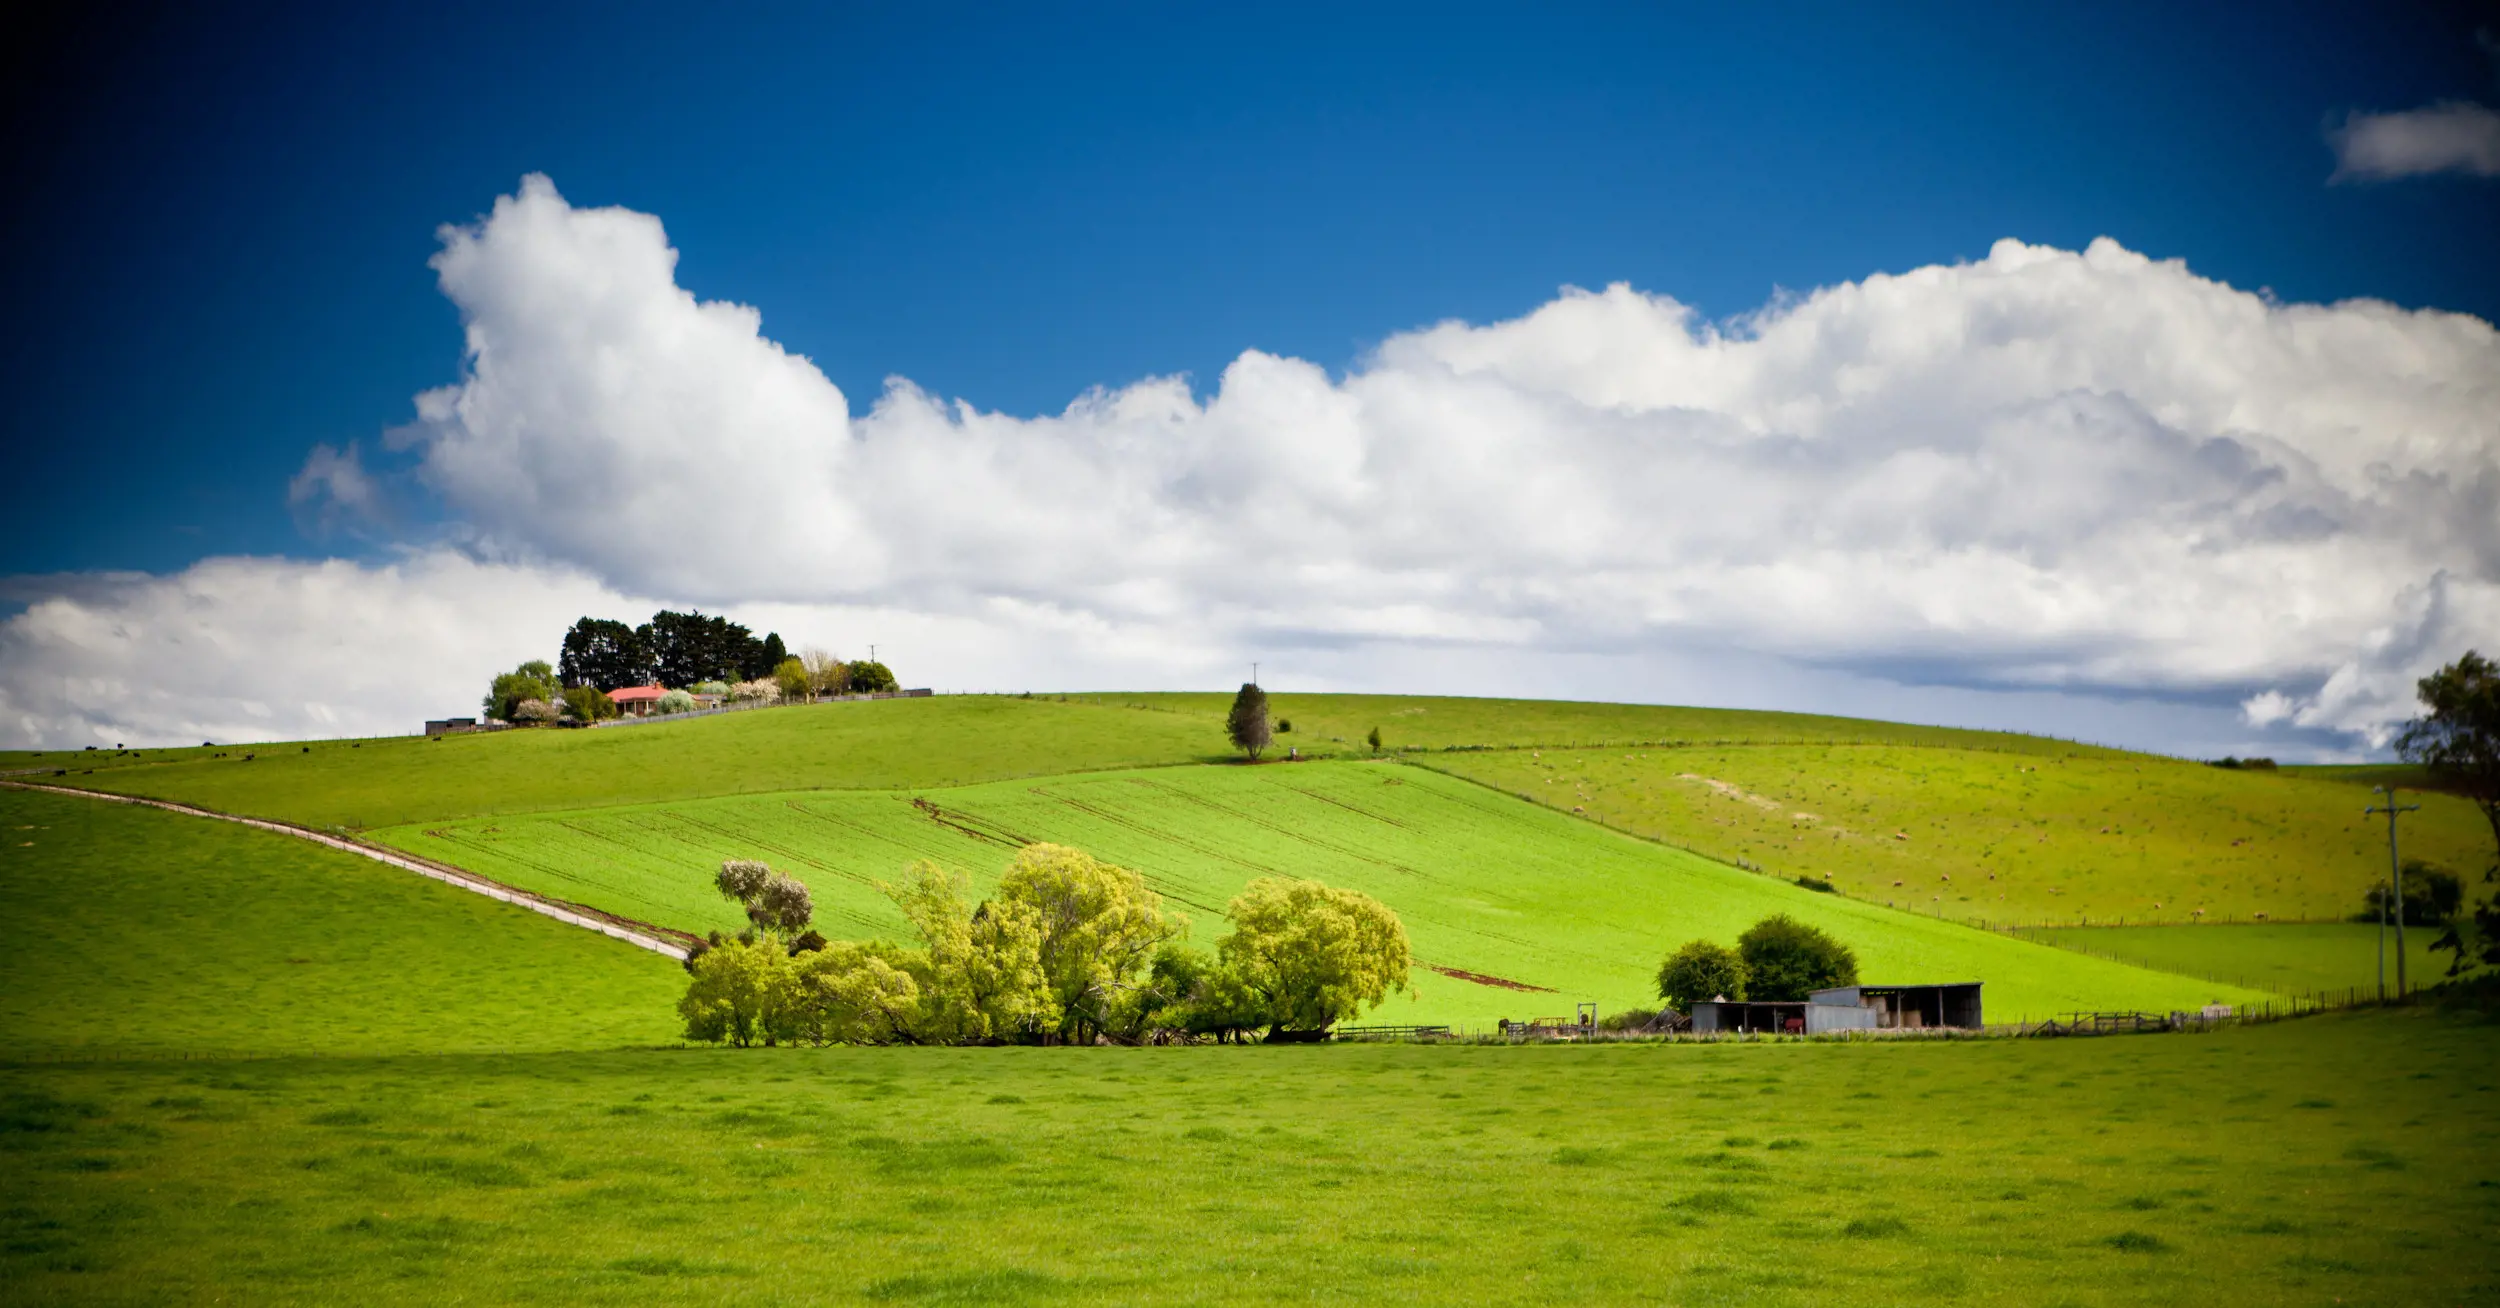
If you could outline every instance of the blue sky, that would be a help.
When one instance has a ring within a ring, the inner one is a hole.
[[[415,416],[412,396],[465,378],[461,328],[493,294],[456,303],[430,267],[445,224],[476,224],[529,173],[549,176],[569,205],[655,215],[677,255],[676,287],[761,311],[761,337],[813,362],[861,420],[889,376],[1006,416],[1054,415],[1086,391],[1183,374],[1202,403],[1245,349],[1311,362],[1341,381],[1372,367],[1381,344],[1443,320],[1492,325],[1617,282],[1721,320],[1883,274],[1985,261],[2000,238],[2071,252],[2097,239],[2284,305],[2365,298],[2500,319],[2500,184],[2467,168],[2330,184],[2347,115],[2500,103],[2489,7],[1815,6],[1730,14],[1699,7],[757,8],[694,23],[681,8],[437,6],[39,20],[12,52],[7,349],[9,512],[0,519],[0,600],[19,608],[121,569],[164,578],[233,555],[384,564],[449,542],[471,560],[573,569],[618,597],[895,608],[891,590],[697,585],[571,539],[517,532],[453,466],[458,439],[384,439]],[[1857,656],[1686,616],[1672,641],[1583,625],[1565,642],[1572,658],[1667,652],[1722,668],[1686,693],[1779,700],[1792,683],[1728,673],[1763,650],[1847,677],[1801,695],[1828,709],[1874,683],[2000,694],[2007,721],[2074,727],[2114,704],[2146,704],[2131,739],[2154,740],[2179,704],[2206,715],[2179,748],[2296,724],[2293,709],[2238,710],[2261,691],[2314,707],[2333,697],[2330,655],[2147,662],[2112,649],[2180,635],[2087,635],[2049,652],[1949,621]],[[2477,636],[2480,609],[2438,587],[2486,581],[2489,523],[2463,522],[2386,572],[2396,608]],[[360,517],[290,502],[288,486],[315,447],[350,448],[389,492]],[[1242,639],[1341,651],[1380,638],[1266,603]],[[1324,679],[1365,685],[1480,638],[1436,619],[1401,653]],[[947,613],[1005,604],[1094,613],[1051,581],[996,585]],[[1982,701],[1872,696],[1868,709],[1990,717]],[[1197,668],[1176,662],[1047,665],[1075,681]],[[1636,694],[1640,679],[1602,676],[1525,690]],[[2346,719],[2315,718],[2305,743],[2354,743]],[[2080,716],[2038,709],[2037,694],[2101,696]],[[2102,390],[2168,423],[2148,393],[2112,381]]]
[[[22,203],[11,207],[6,421],[19,474],[0,536],[0,572],[176,567],[213,552],[327,553],[356,543],[305,539],[286,509],[285,484],[312,444],[373,437],[458,367],[457,319],[425,268],[437,224],[470,219],[529,170],[550,173],[575,200],[661,214],[695,293],[760,306],[769,332],[860,397],[890,374],[1008,413],[1053,412],[1086,387],[1179,371],[1205,382],[1246,347],[1343,367],[1388,333],[1452,317],[1478,322],[1523,313],[1563,286],[1628,282],[1725,316],[1791,290],[1983,254],[1999,236],[2075,248],[2102,234],[2230,283],[2301,301],[2367,296],[2500,318],[2500,191],[2476,178],[2330,188],[2329,116],[2494,92],[2471,12],[2385,7],[1923,6],[1912,19],[1864,5],[1743,14],[1596,6],[1536,14],[1500,7],[1098,8],[1086,13],[797,7],[690,29],[672,8],[599,5],[514,19],[502,6],[233,19],[178,15],[64,35],[39,61],[43,94],[20,99]]]

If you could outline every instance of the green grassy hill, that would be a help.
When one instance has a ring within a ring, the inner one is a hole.
[[[1276,742],[1321,757],[1364,757],[1363,735],[1376,726],[1402,756],[1611,826],[1783,877],[1827,876],[1845,895],[1974,921],[2032,923],[2321,919],[2348,915],[2379,871],[2382,836],[2363,819],[2344,773],[2250,773],[2033,737],[1794,714],[1538,701],[1276,694],[1274,715],[1295,725]],[[416,738],[49,757],[88,764],[55,781],[324,826],[371,828],[483,816],[803,790],[931,787],[1222,759],[1224,694],[1131,694],[1032,699],[982,696],[820,705],[591,732],[513,732],[430,741]],[[2461,799],[2431,794],[2406,831],[2407,852],[2471,875],[2492,860],[2488,827]]]
[[[2365,890],[2386,876],[2385,827],[2363,815],[2369,793],[2342,782],[2219,768],[2141,755],[2030,755],[1933,747],[1804,745],[1650,749],[1512,751],[1429,755],[1417,761],[1525,798],[1721,859],[1746,861],[1777,877],[1826,876],[1845,895],[1973,921],[2027,924],[2342,918],[2361,908]],[[2423,810],[2404,819],[2405,852],[2471,875],[2492,861],[2490,829],[2470,804],[2449,795],[2423,794]]]
[[[1362,737],[1376,726],[1399,757],[1777,879],[1824,876],[1848,898],[1966,921],[2023,924],[2327,919],[2347,915],[2380,872],[2381,833],[2362,818],[2355,784],[2384,772],[2250,773],[2039,738],[1793,714],[1519,700],[1276,694],[1279,749],[1341,760],[1368,756]],[[1224,694],[1131,694],[1022,698],[975,696],[798,707],[612,730],[81,754],[65,782],[338,828],[431,827],[481,818],[796,792],[956,787],[1133,767],[1201,764],[1223,757]],[[2470,875],[2490,860],[2488,828],[2462,800],[2431,794],[2406,829],[2406,851]],[[721,920],[611,885],[602,906],[675,924]],[[2276,938],[2284,956],[2257,970],[2307,971],[2307,939]],[[602,877],[594,867],[548,864],[521,883]]]
[[[2424,1010],[2357,1013],[2202,1035],[1937,1042],[791,1050],[630,1048],[672,1043],[682,975],[670,960],[382,865],[228,824],[83,799],[0,790],[0,1303],[260,1300],[979,1303],[1344,1301],[1898,1303],[2198,1303],[2477,1302],[2499,1285],[2500,1143],[2482,1106],[2500,1069],[2487,1021]],[[1855,943],[1870,975],[1983,977],[1997,1018],[2029,1006],[2166,1008],[2214,997],[2218,987],[1772,881],[1616,831],[1442,773],[1386,763],[1136,768],[1206,758],[1213,711],[990,700],[827,706],[615,731],[324,746],[166,765],[125,755],[77,778],[311,821],[399,821],[383,837],[517,882],[682,926],[733,921],[706,883],[720,856],[758,853],[811,882],[833,931],[900,928],[867,882],[927,855],[990,879],[1021,840],[1065,839],[1145,870],[1213,935],[1222,899],[1251,876],[1285,871],[1367,889],[1398,906],[1427,962],[1554,988],[1529,994],[1428,972],[1395,1016],[1528,1015],[1639,999],[1658,952],[1690,934],[1728,938],[1764,911],[1793,911]],[[2196,927],[2131,945],[2149,959],[2167,947],[2284,934],[2275,928]],[[1490,709],[1464,732],[1545,731],[1571,716]],[[2083,774],[2094,803],[2138,773]],[[1924,749],[2012,761],[2020,749]],[[2040,768],[2086,757],[2042,746]]]
[[[1060,697],[958,696],[813,705],[592,731],[520,731],[430,739],[411,737],[158,750],[0,753],[0,771],[57,769],[66,775],[39,779],[323,826],[374,827],[438,818],[801,789],[955,785],[1121,767],[1210,762],[1232,755],[1222,732],[1227,694],[1137,694]],[[1277,737],[1277,754],[1364,755],[1363,735],[1377,724],[1393,749],[1509,748],[1600,741],[1885,741],[2013,751],[2107,753],[2039,738],[1796,714],[1546,701],[1381,696],[1277,695],[1273,712],[1297,727]]]
[[[2018,932],[2024,938],[2168,972],[2299,995],[2354,991],[2374,995],[2379,982],[2379,939],[2377,926],[2353,923],[2279,924],[2264,923],[2215,926],[2031,927]],[[2412,927],[2404,933],[2410,985],[2417,989],[2442,981],[2454,955],[2429,949],[2439,929]],[[2384,983],[2392,994],[2398,980],[2394,934],[2388,933]]]
[[[1673,743],[1680,744],[1874,742],[2030,753],[2109,755],[2119,751],[2014,733],[1924,726],[1845,717],[1766,711],[1569,701],[1423,696],[1272,693],[1271,718],[1293,726],[1274,738],[1278,754],[1293,746],[1306,754],[1366,754],[1366,734],[1377,727],[1388,751],[1494,749]],[[1230,692],[1073,696],[1078,702],[1133,706],[1200,719],[1218,731],[1233,697]]]
[[[1200,761],[1223,757],[1221,727],[1175,713],[995,697],[948,697],[821,704],[585,731],[531,730],[427,739],[415,737],[182,751],[173,762],[128,762],[48,780],[326,827],[377,827],[430,819],[800,789],[947,785],[1093,769]]]
[[[352,855],[231,824],[94,800],[0,789],[0,1057],[126,1056],[151,1053],[389,1052],[595,1048],[674,1041],[683,973],[663,956]]]
[[[895,877],[912,858],[931,857],[990,885],[1015,847],[1041,839],[1074,845],[1137,870],[1193,919],[1202,944],[1220,933],[1223,905],[1253,877],[1309,876],[1376,895],[1402,915],[1419,961],[1450,972],[1418,971],[1418,998],[1381,1009],[1379,1021],[1490,1022],[1569,1012],[1574,1001],[1595,1000],[1609,1010],[1655,1003],[1651,977],[1666,951],[1696,936],[1729,942],[1759,917],[1782,911],[1824,926],[1857,949],[1869,980],[1984,980],[1993,1020],[2104,1008],[2168,1009],[2256,997],[1778,883],[1595,826],[1430,771],[1391,764],[1341,763],[1153,769],[906,793],[812,792],[418,824],[374,833],[377,840],[534,890],[666,925],[698,930],[743,924],[709,884],[722,858],[760,857],[810,883],[827,934],[902,936],[905,924],[869,883]],[[1531,993],[1452,977],[1465,972],[1539,988]]]

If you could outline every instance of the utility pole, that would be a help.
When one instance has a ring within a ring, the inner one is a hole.
[[[1258,682],[1258,672],[1259,662],[1253,661],[1253,674],[1251,679],[1251,683],[1254,687]]]
[[[2385,940],[2387,919],[2391,910],[2387,900],[2393,899],[2397,971],[2397,995],[2401,1000],[2407,992],[2407,963],[2405,954],[2401,870],[2398,854],[2397,818],[2400,813],[2419,810],[2420,804],[2400,805],[2396,803],[2396,789],[2380,785],[2372,790],[2385,796],[2385,803],[2365,808],[2365,815],[2386,814],[2388,821],[2388,840],[2391,872],[2389,893],[2382,896],[2381,914],[2379,984],[2382,1001],[2385,997]]]

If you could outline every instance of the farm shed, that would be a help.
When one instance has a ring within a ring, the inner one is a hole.
[[[1981,993],[1982,982],[1914,985],[1860,985],[1813,991],[1810,997],[1814,1003],[1865,1007],[1878,1016],[1872,1025],[1881,1029],[1946,1027],[1976,1029],[1983,1026]]]
[[[477,720],[473,718],[452,718],[439,720],[427,720],[424,733],[428,737],[450,734],[474,732],[477,728]]]
[[[1707,1000],[1692,1004],[1692,1029],[1696,1032],[1737,1032],[1811,1034],[1835,1031],[1876,1028],[1878,1012],[1860,1005],[1799,1001],[1747,1001]]]

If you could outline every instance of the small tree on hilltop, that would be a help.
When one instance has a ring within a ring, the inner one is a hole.
[[[1806,999],[1811,991],[1852,984],[1858,979],[1855,953],[1826,933],[1782,914],[1762,919],[1739,938],[1739,952],[1744,964],[1750,997],[1756,1000],[1790,1002]]]
[[[1228,737],[1234,746],[1244,751],[1254,763],[1272,740],[1268,714],[1268,700],[1263,690],[1253,683],[1245,683],[1237,694],[1229,712],[1226,725]]]
[[[1411,956],[1407,935],[1395,913],[1375,899],[1355,891],[1331,888],[1317,881],[1264,878],[1253,881],[1226,909],[1233,930],[1217,944],[1226,971],[1247,991],[1272,1040],[1314,1039],[1343,1018],[1353,1017],[1408,984]]]
[[[850,691],[856,693],[888,693],[898,689],[899,685],[890,669],[883,663],[871,660],[858,660],[845,665]]]
[[[1748,977],[1745,961],[1738,953],[1708,940],[1693,940],[1682,947],[1664,961],[1657,977],[1658,996],[1677,1011],[1689,1013],[1694,1002],[1716,998],[1739,1000],[1747,999]]]

